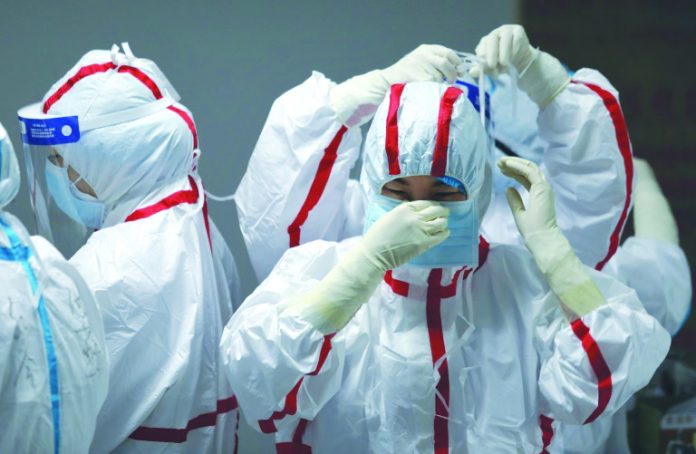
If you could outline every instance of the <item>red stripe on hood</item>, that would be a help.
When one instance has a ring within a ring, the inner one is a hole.
[[[385,149],[387,156],[389,171],[389,175],[397,175],[401,173],[399,162],[398,123],[398,111],[402,94],[405,86],[404,83],[392,85],[390,91],[390,100],[388,113],[386,122]]]
[[[446,89],[441,100],[438,117],[436,142],[431,170],[431,175],[440,177],[445,176],[449,139],[450,127],[454,103],[463,92],[458,88],[454,87],[450,87]]]

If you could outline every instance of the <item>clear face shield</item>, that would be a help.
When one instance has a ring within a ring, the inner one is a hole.
[[[80,146],[81,136],[90,131],[131,121],[153,114],[173,104],[175,100],[167,96],[157,101],[135,108],[83,120],[76,115],[58,116],[43,113],[41,102],[28,106],[18,111],[31,203],[38,233],[48,239],[67,257],[71,257],[86,241],[93,232],[101,227],[107,212],[107,207],[89,182],[89,178],[80,174],[74,163],[85,161],[78,155],[95,151]]]
[[[18,112],[31,205],[34,212],[38,234],[45,237],[52,243],[67,257],[72,256],[85,242],[96,227],[86,225],[81,219],[81,202],[94,205],[100,203],[90,191],[80,192],[85,189],[85,184],[77,185],[84,181],[64,156],[66,146],[79,143],[81,131],[78,116],[68,116],[60,117],[43,114],[40,103],[23,108]]]

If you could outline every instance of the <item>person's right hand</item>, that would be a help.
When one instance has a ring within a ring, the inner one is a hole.
[[[381,71],[382,75],[387,81],[391,85],[398,83],[404,83],[420,81],[453,82],[457,79],[457,67],[461,62],[455,51],[440,45],[433,45],[423,44],[406,55],[393,65]]]
[[[423,200],[419,200],[411,202],[405,202],[395,208],[375,222],[364,235],[360,243],[361,250],[366,258],[383,272],[399,267],[415,257],[443,241],[449,236],[448,223],[449,210],[436,202]]]

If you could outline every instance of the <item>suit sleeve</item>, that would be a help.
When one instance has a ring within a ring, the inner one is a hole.
[[[347,129],[338,119],[329,104],[329,92],[334,83],[315,71],[305,82],[285,93],[274,102],[235,196],[241,229],[258,280],[265,278],[285,251],[289,248],[318,239],[332,241],[341,240],[345,224],[351,225],[355,222],[345,218],[353,212],[344,206],[350,173],[358,157],[362,138],[359,128]]]
[[[588,272],[604,296],[606,303],[579,319],[569,322],[562,314],[554,295],[548,293],[545,312],[537,319],[535,340],[541,361],[539,384],[543,413],[554,419],[574,424],[589,424],[603,414],[611,415],[621,408],[631,396],[647,384],[666,355],[670,344],[670,336],[655,319],[644,310],[637,297],[635,292],[614,279],[588,268]]]
[[[296,425],[299,418],[312,420],[340,388],[345,358],[345,340],[347,327],[337,333],[324,335],[302,319],[279,310],[287,301],[300,297],[317,284],[334,265],[338,256],[336,243],[316,241],[286,252],[271,274],[245,301],[224,330],[221,348],[226,373],[245,416],[251,426],[264,433],[274,433]]]
[[[555,192],[558,224],[583,263],[601,270],[618,248],[620,239],[632,201],[633,177],[632,151],[626,126],[618,100],[618,93],[602,75],[595,70],[583,69],[574,74],[572,81],[538,117],[539,136],[549,145],[544,155],[542,168]]]
[[[631,237],[622,245],[617,253],[608,263],[606,271],[636,291],[646,311],[658,320],[663,327],[673,336],[677,333],[689,315],[692,297],[691,276],[690,269],[684,251],[677,245],[663,241],[638,237]]]

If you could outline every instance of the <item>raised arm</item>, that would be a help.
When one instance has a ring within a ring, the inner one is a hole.
[[[436,45],[422,45],[386,69],[376,70],[351,78],[338,85],[316,72],[305,82],[284,94],[274,102],[235,197],[242,233],[258,278],[263,279],[288,248],[319,239],[335,241],[354,235],[364,216],[364,201],[359,186],[348,177],[360,153],[361,137],[359,126],[370,119],[392,84],[400,82],[455,79],[458,58],[452,50]]]
[[[581,69],[571,78],[558,59],[531,46],[523,28],[518,25],[504,25],[483,38],[476,49],[478,55],[485,60],[484,70],[490,73],[513,72],[519,74],[518,86],[538,107],[537,125],[540,142],[546,144],[542,168],[556,195],[555,199],[558,225],[583,263],[601,269],[616,251],[631,203],[633,172],[630,143],[624,119],[619,105],[617,92],[601,74],[593,70]],[[514,243],[516,238],[491,238],[499,242]],[[515,125],[496,124],[496,128],[514,128]],[[513,222],[504,216],[494,222]],[[514,230],[497,229],[515,236]]]

